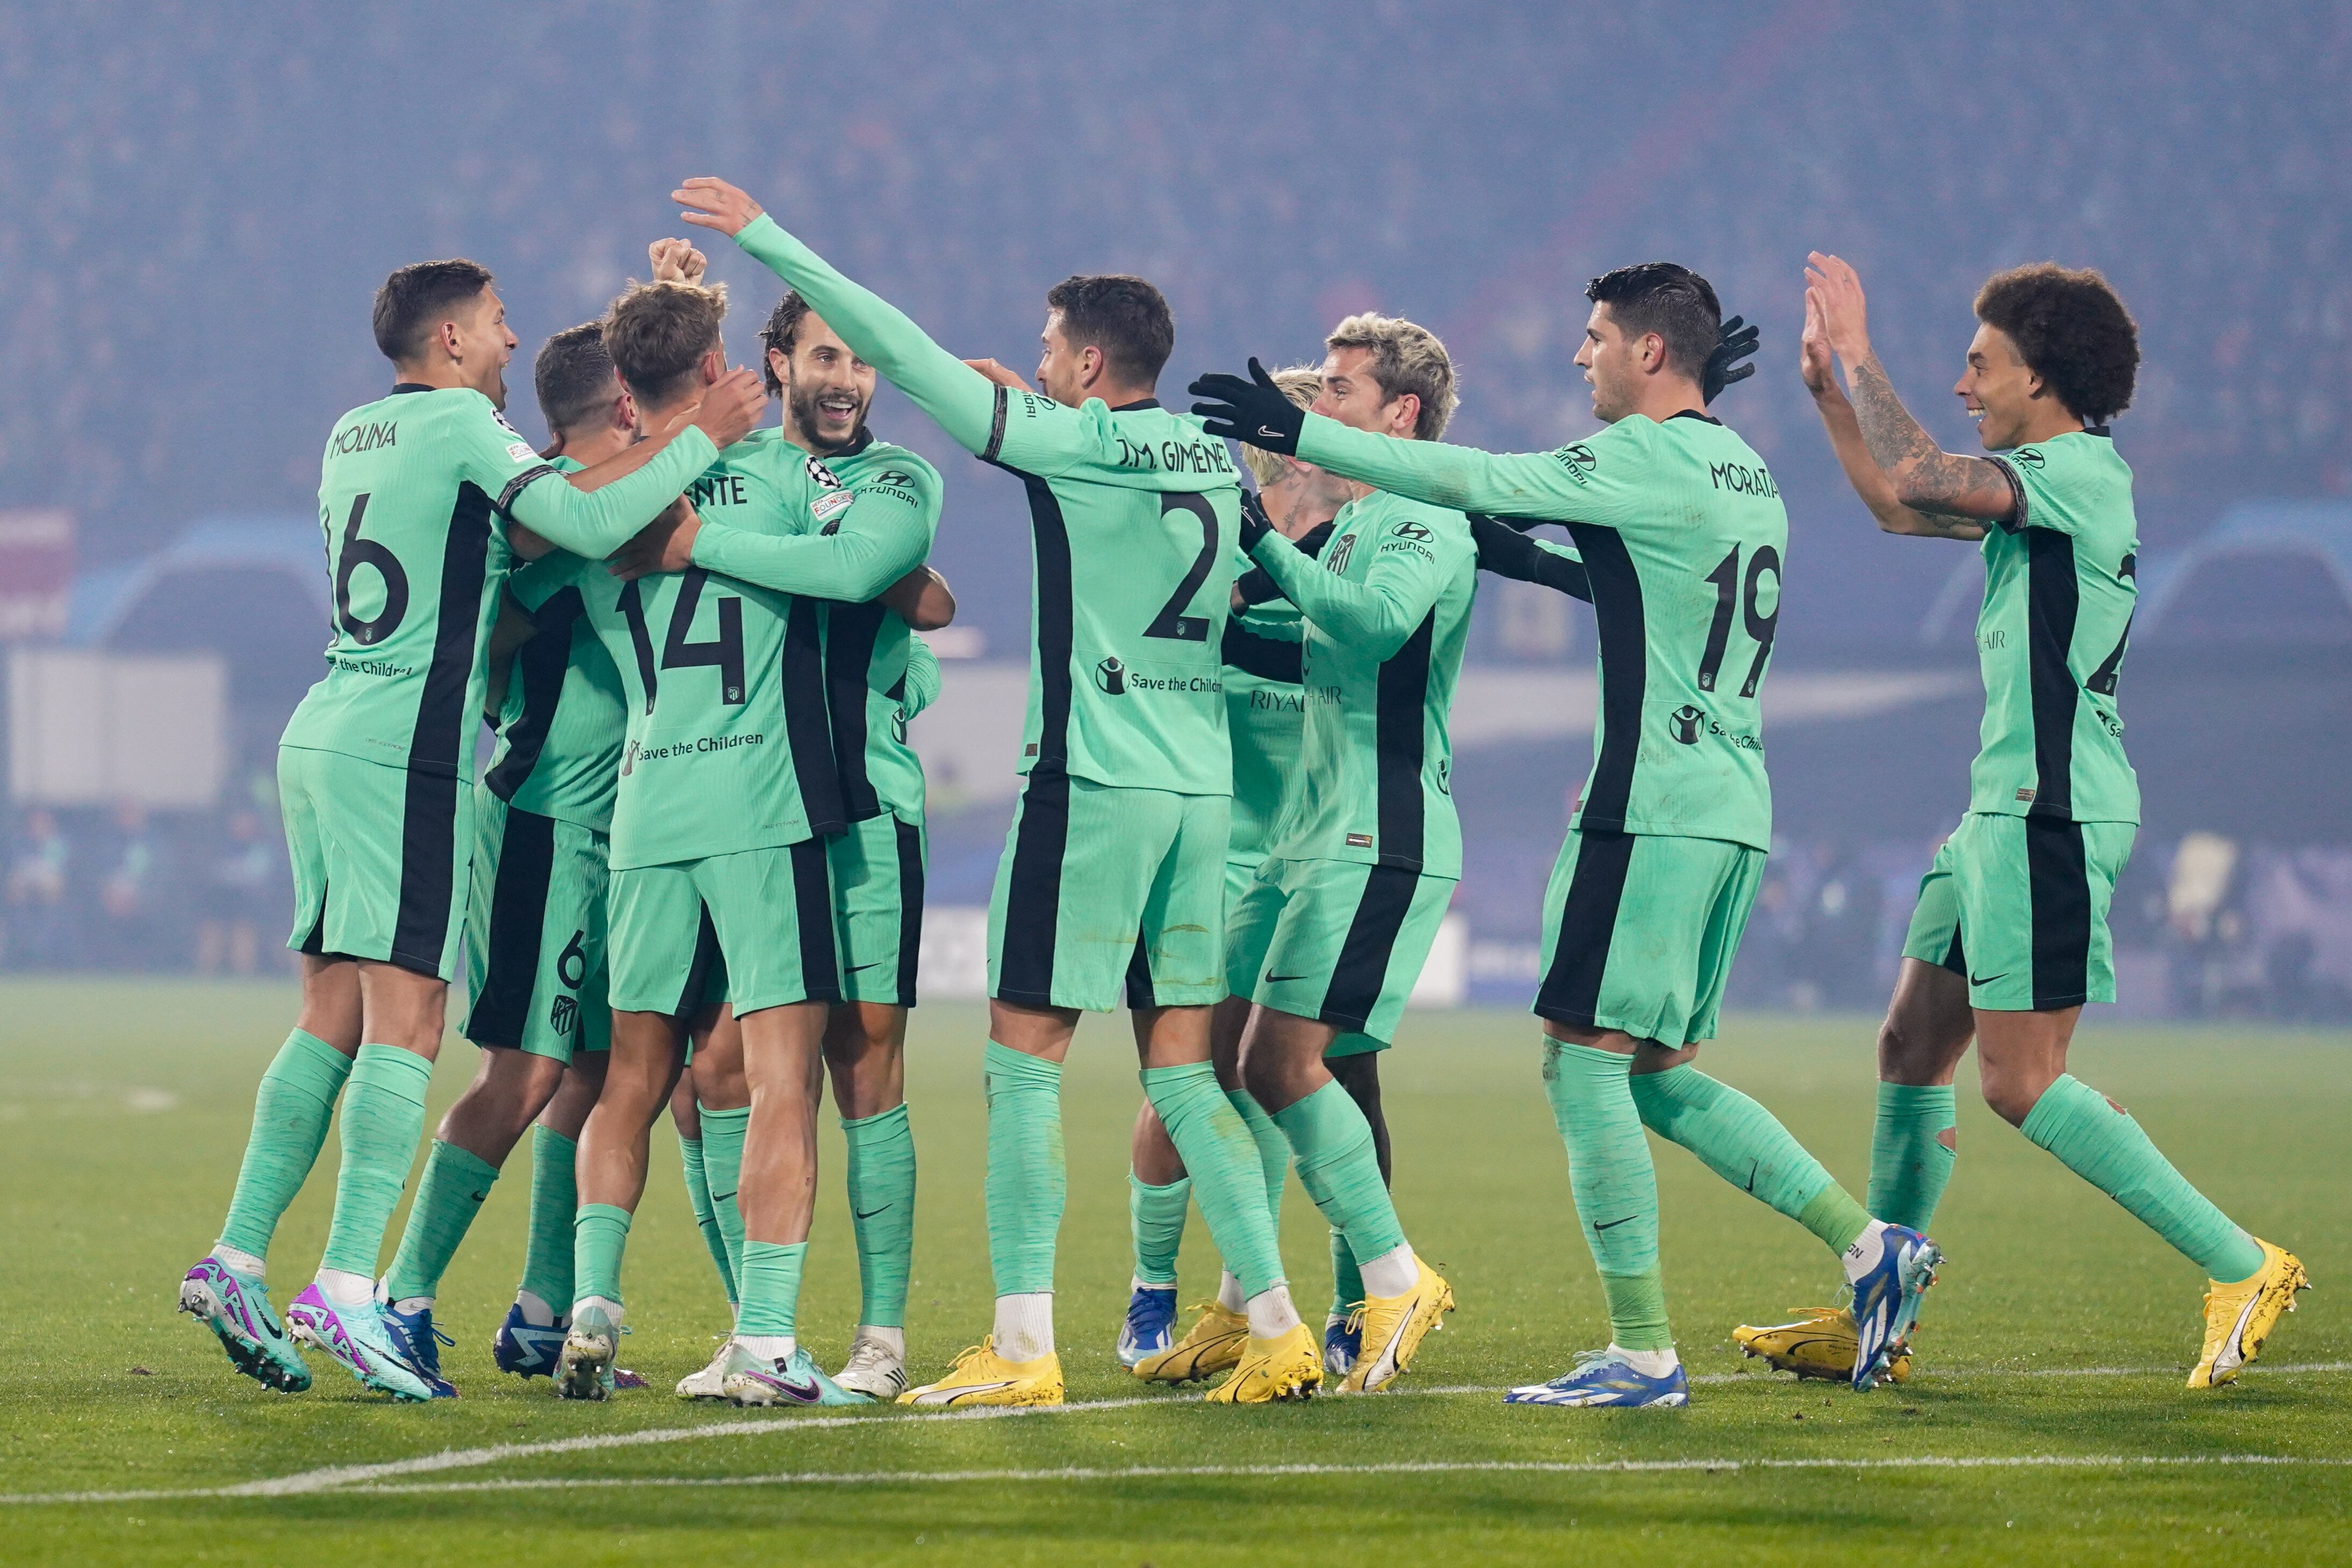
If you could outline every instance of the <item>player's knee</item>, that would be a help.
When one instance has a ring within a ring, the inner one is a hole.
[[[1985,1102],[1995,1113],[2012,1125],[2021,1127],[2051,1081],[2048,1077],[1987,1056],[1979,1060],[1980,1083]]]

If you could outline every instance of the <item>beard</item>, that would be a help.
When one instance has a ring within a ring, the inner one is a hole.
[[[787,390],[788,404],[795,426],[809,441],[813,451],[826,454],[841,451],[857,444],[865,429],[865,418],[871,403],[860,403],[849,436],[839,441],[830,441],[821,435],[819,399],[828,389],[803,389],[796,381]]]

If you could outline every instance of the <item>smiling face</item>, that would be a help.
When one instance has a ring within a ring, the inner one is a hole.
[[[520,341],[507,325],[505,308],[494,287],[486,285],[476,299],[450,316],[441,330],[444,342],[457,368],[462,384],[482,393],[501,411],[508,401],[503,372]]]
[[[792,424],[812,451],[821,456],[840,451],[853,445],[863,427],[876,390],[877,371],[857,358],[824,321],[812,311],[798,322],[789,357],[774,348],[768,351],[771,368],[782,386]]]
[[[2028,428],[2048,407],[2042,380],[2025,364],[2012,340],[1999,329],[1980,323],[1968,350],[1967,367],[1953,389],[1978,426],[1982,446],[1989,450],[2005,450],[2026,443]]]

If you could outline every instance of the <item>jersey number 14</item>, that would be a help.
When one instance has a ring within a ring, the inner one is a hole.
[[[683,572],[658,667],[661,670],[708,666],[718,669],[723,703],[737,706],[746,701],[741,599],[736,595],[722,595],[714,602],[719,626],[717,637],[700,642],[691,641],[691,629],[708,573],[699,567]],[[645,712],[653,713],[657,689],[657,671],[638,581],[631,581],[619,597],[618,605],[628,626],[645,698]]]

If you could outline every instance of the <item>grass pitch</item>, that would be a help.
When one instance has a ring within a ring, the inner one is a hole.
[[[2352,1332],[2335,1300],[2350,1279],[2352,1037],[2262,1031],[2094,1028],[2077,1045],[2078,1072],[2132,1109],[2193,1179],[2244,1224],[2301,1252],[2319,1285],[2239,1387],[2194,1396],[2180,1386],[2199,1347],[2199,1279],[2138,1225],[1991,1117],[1964,1085],[1960,1164],[1935,1230],[1951,1261],[1927,1308],[1916,1380],[1867,1396],[1754,1374],[1728,1343],[1731,1325],[1832,1300],[1837,1271],[1814,1240],[1663,1144],[1658,1151],[1670,1307],[1697,1387],[1685,1412],[1507,1409],[1500,1388],[1561,1371],[1607,1329],[1536,1072],[1535,1025],[1517,1014],[1415,1015],[1384,1065],[1403,1218],[1417,1246],[1454,1279],[1462,1308],[1394,1395],[1234,1411],[1134,1383],[1111,1353],[1129,1276],[1124,1144],[1139,1092],[1123,1020],[1088,1021],[1066,1079],[1071,1197],[1060,1250],[1058,1330],[1072,1405],[1058,1413],[971,1418],[886,1411],[766,1415],[684,1406],[662,1391],[707,1359],[725,1310],[663,1130],[628,1261],[633,1364],[656,1389],[601,1406],[568,1405],[493,1372],[488,1342],[520,1271],[529,1163],[514,1162],[446,1282],[439,1312],[462,1400],[394,1408],[323,1366],[310,1394],[279,1397],[231,1373],[207,1333],[173,1313],[178,1276],[213,1239],[247,1130],[254,1082],[292,1016],[287,988],[100,981],[0,985],[0,1231],[11,1243],[0,1316],[0,1560],[446,1563],[717,1562],[1293,1563],[1376,1552],[1402,1561],[1547,1562],[1630,1553],[1675,1562],[1850,1559],[1866,1552],[1954,1562],[2344,1562],[2352,1491]],[[977,1007],[919,1008],[908,1071],[922,1174],[909,1339],[912,1371],[929,1376],[989,1326]],[[1737,1019],[1704,1065],[1759,1096],[1858,1194],[1865,1179],[1873,1080],[1867,1021]],[[801,1316],[802,1337],[831,1365],[855,1323],[856,1269],[832,1133]],[[273,1248],[277,1299],[289,1301],[323,1245],[336,1151],[331,1142]],[[1329,1280],[1325,1231],[1295,1184],[1285,1206],[1285,1250],[1300,1307],[1318,1321]],[[1212,1290],[1216,1265],[1196,1216],[1182,1260],[1188,1300]],[[436,1079],[435,1114],[472,1072],[472,1048],[453,1041]]]

